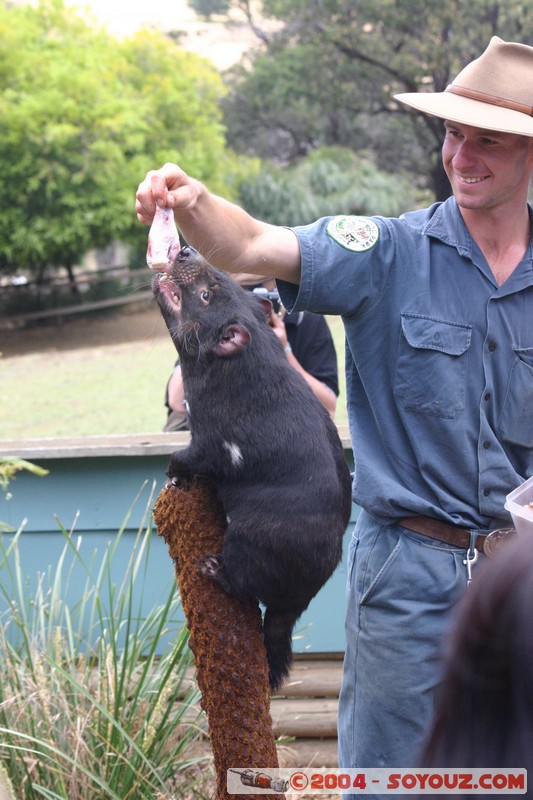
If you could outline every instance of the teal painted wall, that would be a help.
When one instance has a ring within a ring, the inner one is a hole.
[[[55,458],[38,457],[29,459],[50,471],[47,477],[39,477],[20,471],[10,486],[12,497],[8,501],[0,494],[0,519],[16,528],[25,520],[19,540],[20,571],[27,583],[28,593],[33,593],[42,575],[52,581],[55,568],[65,547],[68,579],[64,588],[65,598],[72,605],[80,601],[90,582],[87,573],[97,577],[107,549],[115,542],[118,530],[124,528],[111,560],[112,583],[119,585],[123,580],[142,531],[150,525],[150,509],[164,483],[169,455],[84,455]],[[346,553],[358,509],[354,507],[352,519],[345,536],[343,560],[330,580],[312,602],[296,626],[294,652],[337,652],[345,650],[343,629],[345,605]],[[149,538],[149,547],[142,559],[142,573],[136,580],[136,601],[141,617],[156,604],[164,603],[175,582],[172,562],[164,542],[155,532]],[[77,548],[80,558],[73,557],[60,527],[69,532],[72,545]],[[9,597],[0,597],[0,611],[5,621]],[[4,562],[0,567],[0,580],[5,587],[8,567]],[[12,534],[3,534],[4,551]],[[351,452],[347,451],[347,459],[351,461]],[[177,626],[184,620],[176,619]]]

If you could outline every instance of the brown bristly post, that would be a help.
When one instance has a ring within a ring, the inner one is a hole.
[[[270,690],[268,678],[268,668],[262,634],[260,609],[256,603],[243,603],[228,595],[210,579],[200,573],[198,566],[203,556],[221,552],[225,523],[223,510],[208,482],[195,477],[177,486],[169,483],[161,490],[154,507],[154,517],[159,534],[164,538],[174,563],[176,578],[189,631],[189,644],[194,656],[197,680],[202,697],[202,707],[206,713],[217,781],[217,800],[230,800],[238,797],[256,800],[257,795],[228,795],[227,790],[227,770],[237,768],[262,771],[279,766],[270,713]],[[281,800],[285,795],[268,795]]]

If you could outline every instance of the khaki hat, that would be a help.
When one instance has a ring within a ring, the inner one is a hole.
[[[394,95],[396,99],[418,110],[440,118],[489,130],[506,132],[533,137],[533,47],[518,43],[508,43],[494,36],[483,54],[464,68],[444,92],[432,93],[408,93]]]

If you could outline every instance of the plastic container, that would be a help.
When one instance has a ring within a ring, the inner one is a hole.
[[[527,504],[533,503],[533,477],[531,477],[506,497],[505,508],[511,513],[514,525],[518,534],[533,534],[533,508],[526,508]]]

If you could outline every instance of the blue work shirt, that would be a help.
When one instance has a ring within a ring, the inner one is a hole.
[[[502,286],[498,286],[483,254],[467,230],[455,200],[451,199],[396,218],[324,218],[310,225],[293,229],[300,241],[302,272],[300,287],[278,281],[282,301],[289,310],[307,309],[325,314],[341,314],[346,332],[346,366],[349,421],[355,460],[354,501],[383,522],[411,515],[431,516],[458,525],[483,529],[506,524],[510,518],[504,508],[505,496],[533,474],[533,269],[531,244],[525,257]],[[351,223],[356,229],[355,245],[347,238],[340,242],[336,231]]]

